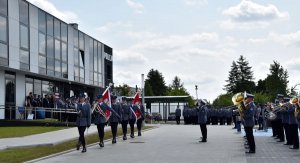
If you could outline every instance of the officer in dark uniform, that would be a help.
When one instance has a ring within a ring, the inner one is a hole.
[[[104,141],[103,143],[104,137],[104,128],[107,123],[108,117],[106,117],[106,114],[105,114],[107,110],[111,110],[111,109],[107,104],[103,102],[103,98],[102,95],[98,95],[97,97],[98,101],[95,104],[93,108],[93,113],[95,117],[94,124],[98,126],[97,127],[100,143],[99,141],[99,146],[102,147],[104,147]]]
[[[137,122],[138,136],[142,136],[141,135],[142,124],[144,120],[145,112],[143,105],[139,102],[137,102],[134,106],[133,108],[135,108],[133,109],[141,113],[141,117],[137,120]]]
[[[131,101],[131,104],[129,104],[130,109],[132,114],[131,115],[129,118],[130,132],[131,130],[130,137],[132,138],[136,137],[134,135],[134,125],[136,121],[136,118],[133,112],[135,112],[135,108],[136,109],[132,103],[134,101]]]
[[[122,126],[123,136],[123,140],[127,140],[127,126],[129,122],[129,117],[131,117],[132,113],[130,109],[130,107],[127,103],[127,101],[126,97],[123,97],[122,99],[122,103],[123,102],[121,106],[122,120]]]
[[[207,142],[207,129],[206,125],[207,119],[207,115],[208,109],[206,105],[206,102],[202,100],[199,101],[200,105],[197,109],[198,118],[198,122],[200,125],[200,127],[202,135],[202,140],[199,142]]]
[[[116,102],[117,96],[111,96],[112,101],[111,116],[109,120],[111,128],[112,136],[113,136],[112,139],[112,144],[115,144],[116,142],[117,131],[118,127],[118,123],[121,122],[122,118],[121,117],[121,111],[120,104],[119,104]]]
[[[179,125],[180,124],[181,110],[178,105],[177,108],[175,112],[176,119],[176,123]]]
[[[291,145],[290,149],[299,149],[299,140],[298,129],[298,125],[297,118],[295,116],[295,106],[292,105],[292,106],[288,108],[287,113],[288,111],[289,121],[289,127],[290,125],[289,129],[290,131],[289,135],[290,133],[290,138],[292,146]]]
[[[86,152],[86,144],[84,136],[84,131],[85,133],[86,128],[89,128],[91,124],[91,108],[90,104],[85,103],[85,96],[82,94],[79,95],[80,101],[77,108],[77,113],[76,126],[78,127],[79,135],[79,140],[76,146],[76,149],[79,150],[81,145],[83,146],[82,153]]]
[[[283,117],[283,114],[281,110],[277,112],[277,117],[276,119],[277,123],[276,121],[277,127],[277,134],[278,132],[277,138],[279,139],[278,142],[284,142],[284,130],[282,121]],[[290,98],[288,98],[278,97],[279,104],[280,103],[289,102]],[[283,106],[281,107],[285,107],[287,106]]]
[[[286,141],[287,142],[283,145],[292,145],[291,136],[290,138],[290,133],[289,116],[288,111],[290,107],[294,107],[291,105],[290,104],[287,108],[282,110],[282,121],[284,129]]]
[[[246,109],[243,116],[242,117],[243,119],[246,136],[249,146],[249,151],[245,152],[248,153],[255,153],[255,142],[253,134],[253,128],[255,124],[254,116],[256,107],[254,103],[253,104],[254,96],[254,95],[246,93],[244,96],[245,96],[244,102],[246,107]]]
[[[184,124],[188,124],[187,121],[187,116],[188,118],[187,113],[187,106],[184,106],[183,113],[184,120]]]

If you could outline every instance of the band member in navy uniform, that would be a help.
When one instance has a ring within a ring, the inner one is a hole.
[[[91,108],[90,104],[85,103],[85,96],[82,94],[79,95],[80,101],[77,108],[77,113],[76,126],[78,127],[79,135],[79,140],[76,146],[76,149],[79,150],[81,145],[83,146],[82,153],[86,152],[86,144],[84,136],[84,131],[85,133],[86,128],[89,128],[91,124]]]
[[[289,107],[287,111],[288,113],[289,119],[290,133],[290,137],[292,145],[290,148],[291,149],[299,149],[299,140],[298,129],[298,125],[297,118],[295,116],[295,111],[296,107],[294,106],[290,107]]]
[[[111,96],[112,102],[112,113],[110,119],[109,118],[111,128],[112,136],[113,134],[112,143],[114,144],[116,143],[116,139],[118,126],[118,123],[121,122],[121,111],[120,104],[119,104],[116,102],[117,96]]]
[[[103,97],[102,95],[98,95],[97,97],[98,101],[94,104],[93,110],[92,112],[95,116],[94,124],[98,126],[97,127],[99,139],[100,140],[99,145],[100,147],[104,147],[104,141],[103,143],[104,135],[104,128],[107,122],[108,118],[105,113],[106,113],[106,110],[110,110],[109,106],[105,103],[103,101]]]
[[[200,127],[202,135],[202,140],[199,142],[207,142],[207,129],[206,125],[207,119],[207,115],[208,109],[206,105],[206,102],[202,100],[199,101],[200,105],[197,109],[198,118],[198,122],[200,125]]]
[[[130,107],[127,103],[127,101],[126,97],[123,97],[122,100],[121,110],[122,116],[122,126],[123,136],[123,140],[127,140],[127,128],[129,121],[130,116],[131,118],[132,113],[130,109]]]
[[[249,151],[245,152],[248,153],[255,153],[255,142],[253,132],[253,128],[255,123],[254,116],[256,108],[255,104],[253,103],[254,97],[254,95],[246,93],[244,96],[245,96],[244,102],[246,107],[246,109],[244,114],[242,117],[244,122],[244,126],[246,134],[246,136],[249,146]]]

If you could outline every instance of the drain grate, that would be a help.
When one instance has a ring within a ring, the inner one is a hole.
[[[132,142],[129,143],[144,143],[146,142],[139,141],[136,141]]]

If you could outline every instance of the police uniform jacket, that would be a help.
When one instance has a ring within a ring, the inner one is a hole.
[[[96,108],[93,114],[95,114],[95,118],[94,123],[96,125],[103,124],[107,122],[105,117],[97,111],[97,110]],[[110,110],[109,106],[107,104],[103,103],[97,104],[100,105],[100,107],[104,114],[106,111],[106,110]]]
[[[116,104],[112,104],[112,108],[110,108],[114,111],[111,112],[111,116],[109,120],[111,122],[120,122],[122,117],[121,116],[121,111],[120,104],[114,103]],[[119,117],[115,114],[117,113],[119,116]]]
[[[289,122],[288,124],[298,124],[297,121],[296,117],[294,115],[295,107],[291,105],[288,109],[287,112],[288,112]]]
[[[124,104],[122,104],[121,107],[122,120],[125,121],[129,120],[130,116],[131,118],[132,112],[130,108],[130,105]]]
[[[77,111],[77,113],[76,126],[90,126],[91,124],[91,108],[90,104],[82,103],[84,104],[78,104]]]
[[[206,124],[207,120],[207,113],[208,109],[206,105],[204,105],[200,106],[198,109],[197,107],[198,115],[198,123],[201,124]]]
[[[143,106],[141,105],[140,105],[139,109],[137,105],[134,105],[133,107],[134,111],[135,111],[139,110],[141,113],[141,119],[144,120],[145,115],[145,111]],[[135,118],[133,114],[134,120]]]
[[[284,124],[288,124],[289,122],[289,115],[287,110],[283,110],[282,113],[282,123]]]
[[[253,127],[255,123],[254,116],[256,108],[255,107],[254,103],[252,103],[254,102],[250,103],[247,107],[246,111],[245,111],[243,119],[244,125],[246,127]]]
[[[175,115],[180,117],[181,115],[181,109],[177,108],[175,114]]]

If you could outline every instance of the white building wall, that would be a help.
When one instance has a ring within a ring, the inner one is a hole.
[[[0,70],[0,91],[1,89],[0,94],[0,119],[4,119],[5,114],[5,110],[1,108],[3,108],[5,104],[5,72],[2,70]]]
[[[19,60],[19,21],[19,9],[18,0],[8,0],[8,17],[9,35],[9,66],[10,68],[19,69],[20,65]]]
[[[30,36],[30,71],[34,73],[38,73],[38,57],[39,59],[38,52],[38,45],[39,47],[38,40],[38,8],[32,5],[29,5],[29,12]]]
[[[74,54],[73,38],[73,27],[70,25],[68,25],[68,80],[70,81],[74,81],[74,61],[73,56],[74,56],[73,52]]]

